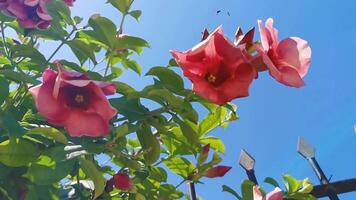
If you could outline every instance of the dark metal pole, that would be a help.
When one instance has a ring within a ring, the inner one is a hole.
[[[350,179],[338,181],[336,182],[330,183],[327,185],[323,184],[315,186],[314,187],[312,193],[312,195],[316,197],[316,198],[320,198],[328,196],[328,189],[330,189],[334,191],[334,193],[339,194],[341,194],[356,191],[356,178],[352,179]]]
[[[327,196],[328,196],[330,200],[339,200],[338,196],[337,195],[334,190],[330,187],[328,187],[330,184],[323,171],[315,158],[315,150],[312,146],[307,143],[306,142],[303,138],[299,138],[298,143],[298,151],[310,164],[313,170],[317,176],[321,184],[326,186],[326,188]]]
[[[242,149],[240,155],[239,162],[240,166],[244,169],[247,175],[249,180],[251,181],[256,185],[258,185],[258,183],[257,179],[255,175],[254,167],[255,163],[255,160],[246,150]]]
[[[197,197],[195,189],[195,185],[193,181],[188,181],[188,183],[187,183],[189,188],[190,200],[197,200]]]
[[[339,200],[338,196],[332,188],[333,187],[328,187],[330,183],[329,182],[320,166],[314,157],[312,158],[307,158],[308,161],[312,167],[319,180],[322,185],[326,185],[327,187],[327,191],[326,189],[327,195],[330,199],[331,200]]]
[[[256,185],[258,185],[258,183],[257,179],[255,175],[255,171],[253,170],[247,170],[246,173],[248,177],[248,179],[254,183]]]

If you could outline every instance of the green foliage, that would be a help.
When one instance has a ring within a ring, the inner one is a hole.
[[[310,179],[298,180],[289,175],[284,175],[283,177],[284,183],[286,188],[285,191],[281,192],[283,195],[283,199],[304,200],[315,200],[317,199],[310,194],[313,190],[313,186],[309,180]],[[242,195],[241,196],[233,189],[226,185],[222,186],[223,191],[229,193],[239,200],[254,200],[254,194],[253,190],[258,189],[263,196],[267,193],[259,186],[255,186],[254,183],[246,179],[241,186],[241,191]],[[280,188],[279,183],[274,179],[268,176],[264,182],[269,184],[276,188]]]
[[[182,76],[177,71],[177,62],[171,58],[166,66],[143,67],[137,61],[144,49],[150,47],[148,41],[124,30],[124,21],[129,18],[139,21],[143,11],[131,8],[135,0],[108,0],[108,4],[119,11],[123,17],[118,22],[116,17],[112,19],[96,14],[87,19],[80,16],[72,16],[70,9],[62,0],[51,0],[47,7],[49,13],[53,19],[49,28],[45,30],[22,28],[15,18],[0,12],[0,38],[0,188],[0,199],[19,199],[18,195],[25,191],[27,200],[54,199],[96,199],[105,200],[182,199],[184,195],[179,186],[171,184],[171,175],[181,176],[183,183],[188,180],[200,183],[205,172],[223,161],[219,154],[226,152],[225,145],[219,137],[210,134],[214,129],[227,126],[229,122],[237,120],[236,106],[229,103],[222,107],[208,102],[186,87]],[[42,82],[42,74],[48,67],[56,70],[55,58],[67,69],[82,73],[94,80],[114,83],[117,87],[116,94],[109,99],[110,104],[118,110],[118,114],[110,122],[110,133],[106,136],[97,138],[71,137],[64,128],[43,117],[36,108],[34,100],[28,91]],[[287,191],[285,195],[292,197],[310,197],[311,185],[307,180],[299,181],[285,175]],[[126,192],[118,189],[109,190],[106,186],[107,179],[113,176],[118,170],[129,174],[133,182],[132,188]],[[152,79],[141,91],[117,79],[128,70],[132,70],[139,76],[144,75]],[[239,199],[251,199],[251,182],[243,182],[242,197],[225,185],[223,190],[229,192]],[[76,59],[70,60],[58,57],[58,52],[64,47],[68,48]],[[203,146],[208,144],[215,151],[202,159],[201,152]],[[41,48],[45,41],[59,46],[52,52],[44,52],[47,48]],[[201,109],[206,109],[206,115],[197,112]],[[277,184],[271,179],[265,179],[267,183]]]

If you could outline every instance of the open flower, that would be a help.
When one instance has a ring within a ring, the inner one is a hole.
[[[46,29],[50,26],[52,19],[47,10],[47,6],[50,0],[0,0],[0,10],[4,10],[7,13],[17,18],[17,20],[22,28],[35,28]],[[68,6],[72,6],[75,0],[63,0]]]
[[[173,56],[182,69],[185,76],[191,80],[193,84],[193,91],[211,102],[222,105],[236,98],[249,96],[249,87],[254,78],[256,78],[257,73],[253,66],[249,63],[248,59],[243,52],[244,50],[238,47],[225,37],[223,31],[222,27],[220,27],[206,37],[207,33],[205,33],[205,38],[203,37],[204,40],[190,50],[184,52],[176,51],[171,51]]]
[[[69,134],[74,137],[83,136],[95,137],[104,136],[109,133],[109,120],[115,116],[117,112],[117,110],[111,106],[106,97],[106,95],[110,95],[116,93],[116,86],[109,83],[94,81],[84,74],[77,72],[67,71],[57,62],[59,73],[48,68],[43,74],[43,83],[40,85],[30,89],[31,94],[34,96],[37,109],[51,124],[65,127]]]
[[[113,176],[114,184],[114,185],[116,189],[125,190],[125,191],[130,190],[133,184],[131,179],[128,175],[124,173],[119,172]]]
[[[273,19],[269,18],[266,22],[265,26],[263,26],[262,21],[258,19],[258,23],[261,37],[261,45],[256,45],[257,50],[262,56],[264,63],[266,64],[271,75],[273,77],[278,81],[288,86],[299,87],[304,86],[304,82],[302,78],[307,74],[310,65],[311,59],[311,49],[308,42],[298,37],[290,37],[278,42],[278,30],[273,27]]]
[[[271,192],[269,193],[265,196],[262,195],[260,189],[259,191],[259,186],[254,186],[253,189],[253,196],[254,200],[283,200],[283,194],[280,188],[276,188]]]

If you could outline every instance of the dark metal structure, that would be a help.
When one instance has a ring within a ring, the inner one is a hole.
[[[315,149],[310,145],[302,138],[298,138],[298,153],[304,157],[310,164],[313,170],[320,181],[320,185],[314,186],[312,193],[316,198],[329,197],[330,200],[339,200],[338,194],[341,194],[356,191],[356,178],[339,181],[334,182],[330,183],[315,157]],[[254,168],[255,164],[255,160],[247,151],[243,149],[240,154],[239,163],[241,167],[245,170],[249,180],[253,182],[257,185],[258,183],[255,174]]]

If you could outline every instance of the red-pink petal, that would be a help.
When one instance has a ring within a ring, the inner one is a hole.
[[[269,43],[272,47],[272,49],[276,49],[278,45],[278,30],[273,27],[273,20],[272,18],[268,18],[266,22],[266,28],[269,34],[270,40],[269,38]]]
[[[280,188],[276,187],[278,188],[276,188],[271,192],[266,195],[265,200],[283,200],[283,194]]]
[[[51,21],[52,19],[52,18],[49,14],[46,8],[44,7],[38,6],[37,11],[37,13],[38,17],[45,21]]]
[[[280,69],[281,75],[281,80],[278,80],[282,83],[288,86],[296,87],[300,87],[304,86],[304,82],[302,78],[300,76],[298,72],[298,71],[293,68],[289,67],[283,67]]]
[[[112,95],[116,93],[117,88],[115,84],[111,83],[97,81],[93,81],[95,84],[101,88],[105,95]]]
[[[90,105],[88,110],[89,112],[93,112],[98,114],[104,119],[108,121],[112,119],[117,113],[117,110],[111,106],[104,93],[97,85],[93,84],[91,86],[90,84],[90,89],[94,94],[92,97]]]
[[[24,5],[18,2],[14,1],[10,2],[7,8],[7,12],[8,11],[19,19],[23,20],[27,19],[27,13],[26,9]]]
[[[219,105],[223,105],[227,102],[231,100],[232,99],[228,99],[225,95],[221,95],[218,90],[217,90],[209,83],[204,79],[198,79],[193,81],[193,91],[195,92],[202,97],[211,102]]]
[[[107,135],[109,132],[109,123],[98,114],[94,113],[88,113],[84,112],[81,110],[73,108],[68,111],[68,116],[64,122],[64,126],[69,134],[73,137],[89,136],[90,137],[99,137]]]
[[[35,99],[36,106],[39,112],[46,118],[51,120],[58,123],[55,124],[58,124],[63,120],[66,118],[67,114],[66,112],[67,110],[64,105],[63,102],[57,100],[52,96],[52,92],[54,84],[52,81],[52,83],[48,82],[49,83],[44,83],[41,85],[34,87],[30,89],[30,93],[32,94]]]
[[[263,22],[260,20],[258,20],[258,24],[260,35],[262,47],[262,49],[266,52],[268,51],[270,47],[269,44],[269,38],[268,34],[269,34],[266,29],[263,25]]]
[[[264,199],[260,190],[260,187],[258,186],[254,186],[253,189],[253,199],[256,200],[265,200],[265,197]]]
[[[307,74],[310,64],[311,60],[311,49],[307,41],[297,37],[292,37],[282,40],[279,44],[277,50],[278,56],[283,62],[287,63],[291,67],[297,70],[299,74],[302,78]]]
[[[38,5],[40,0],[24,0],[24,5],[30,6],[33,7],[37,5]]]
[[[252,82],[255,78],[256,78],[257,74],[256,70],[250,65],[248,63],[244,63],[240,65],[239,65],[233,77],[228,80],[227,80],[218,88],[221,93],[225,95],[227,99],[231,100],[237,98],[249,96],[249,89]]]
[[[205,172],[205,176],[209,178],[223,177],[231,168],[232,167],[226,166],[217,166],[215,167],[214,167]]]

